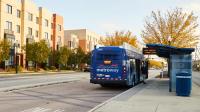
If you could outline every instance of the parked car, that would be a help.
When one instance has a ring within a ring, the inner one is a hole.
[[[90,72],[90,65],[88,65],[84,67],[83,70],[85,72]]]

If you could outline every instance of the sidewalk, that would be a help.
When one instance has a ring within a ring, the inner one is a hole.
[[[168,80],[166,79],[158,79],[154,78],[147,81],[147,84],[141,84],[127,91],[116,97],[115,97],[108,101],[98,106],[89,112],[200,112],[200,87],[194,84],[193,83],[193,88],[192,92],[191,97],[181,97],[177,96],[174,92],[169,93],[169,87]]]

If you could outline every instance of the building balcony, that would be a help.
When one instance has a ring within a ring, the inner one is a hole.
[[[14,35],[14,31],[13,31],[9,29],[4,29],[4,33],[7,34]]]
[[[35,42],[34,37],[33,35],[27,35],[26,38],[26,43],[29,44]]]
[[[7,39],[11,41],[16,39],[15,38],[14,31],[8,29],[4,29],[4,39]]]

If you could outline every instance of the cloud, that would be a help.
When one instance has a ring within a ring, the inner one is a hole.
[[[188,11],[200,12],[200,1],[192,0],[190,1],[181,2],[180,7],[184,8]]]
[[[99,26],[103,29],[104,32],[105,30],[108,34],[108,32],[112,32],[117,31],[122,29],[123,27],[122,28],[119,24],[111,23],[104,23]]]

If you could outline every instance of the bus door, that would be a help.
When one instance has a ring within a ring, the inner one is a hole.
[[[136,62],[136,83],[139,83],[140,82],[141,70],[141,61],[137,59],[135,60]]]
[[[149,78],[148,77],[148,61],[143,61],[142,64],[142,74],[143,74],[145,79]]]
[[[136,60],[132,59],[130,61],[130,74],[132,78],[134,84],[137,84],[135,83],[136,75],[136,70],[135,61]]]

